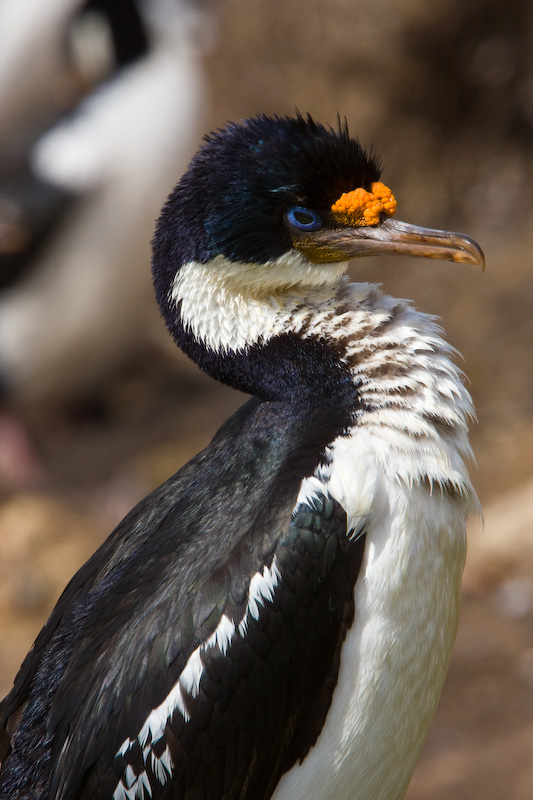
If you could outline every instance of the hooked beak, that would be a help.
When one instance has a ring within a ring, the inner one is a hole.
[[[484,270],[485,262],[482,250],[473,239],[461,233],[419,227],[386,217],[380,224],[373,226],[347,227],[328,229],[321,229],[310,236],[294,242],[294,246],[306,254],[310,260],[320,263],[335,261],[345,261],[359,257],[383,254],[422,257],[453,261],[459,263],[480,265]]]

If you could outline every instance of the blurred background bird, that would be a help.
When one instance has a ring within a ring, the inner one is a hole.
[[[55,3],[55,15],[32,3],[3,9],[6,19],[2,29],[13,51],[4,53],[6,90],[0,101],[0,112],[13,131],[23,130],[23,138],[8,137],[0,164],[5,188],[0,197],[0,280],[0,379],[7,402],[17,408],[59,408],[86,396],[151,338],[154,327],[147,262],[153,221],[169,187],[170,176],[184,169],[205,118],[205,88],[200,56],[208,22],[195,3],[161,0],[150,2],[88,0],[82,5],[66,0]],[[24,72],[25,86],[17,86],[17,70]],[[32,52],[42,55],[33,64]],[[49,104],[45,105],[42,98],[47,91]]]
[[[530,796],[532,664],[533,566],[530,538],[533,467],[533,408],[530,365],[533,336],[533,291],[530,277],[533,84],[530,43],[533,27],[528,3],[513,1],[504,8],[494,0],[438,0],[429,7],[418,0],[399,6],[394,2],[298,0],[228,0],[209,6],[188,3],[179,7],[193,23],[191,82],[199,80],[197,115],[191,109],[184,136],[190,136],[185,162],[201,132],[260,111],[291,114],[296,106],[332,122],[339,110],[358,134],[386,159],[388,180],[402,204],[403,214],[424,224],[468,231],[483,244],[487,259],[486,274],[461,272],[460,281],[450,280],[449,268],[434,263],[424,282],[408,263],[356,262],[351,274],[358,279],[383,282],[391,294],[413,298],[417,306],[444,317],[448,338],[464,355],[479,420],[471,435],[480,470],[473,478],[485,511],[485,532],[471,528],[462,623],[441,710],[408,797],[475,797]],[[82,267],[83,289],[73,294],[74,310],[85,292],[88,309],[79,307],[79,317],[95,321],[90,333],[76,340],[76,331],[58,336],[76,342],[62,369],[60,359],[24,390],[21,375],[31,376],[32,352],[70,308],[59,290],[56,309],[32,299],[34,312],[46,309],[27,357],[0,360],[5,428],[0,419],[0,444],[8,442],[0,516],[0,620],[3,628],[0,671],[6,691],[22,657],[66,581],[128,507],[202,446],[237,402],[224,387],[215,389],[167,350],[149,285],[147,252],[157,208],[156,202],[137,252],[145,264],[144,298],[128,318],[134,325],[115,349],[114,333],[108,333],[111,356],[91,357],[89,341],[107,337]],[[98,202],[91,203],[91,192],[107,194],[99,182],[79,190],[38,172],[39,154],[64,130],[61,117],[76,122],[75,109],[89,108],[112,84],[107,47],[89,46],[90,57],[79,55],[94,30],[108,30],[103,40],[112,43],[111,23],[93,16],[88,32],[64,39],[83,11],[83,3],[48,2],[46,15],[28,1],[0,4],[2,46],[0,52],[2,248],[9,250],[0,317],[1,329],[5,304],[22,296],[24,283],[32,289],[54,246],[91,271],[113,251],[118,275],[121,259],[113,244],[124,202],[118,199],[95,239],[73,239],[84,202],[97,220]],[[156,55],[138,39],[134,57],[115,76],[126,75]],[[75,50],[77,64],[90,62],[81,79],[63,66]],[[33,234],[19,224],[17,207],[32,208]],[[118,305],[131,294],[127,280],[117,280]],[[48,277],[42,279],[44,297],[56,294]],[[170,15],[179,13],[171,0],[160,7]],[[168,163],[166,195],[176,175]],[[132,234],[144,224],[129,222],[123,228]],[[147,11],[135,4],[146,31]],[[40,489],[28,488],[34,479],[37,464]],[[15,458],[23,463],[12,475]]]

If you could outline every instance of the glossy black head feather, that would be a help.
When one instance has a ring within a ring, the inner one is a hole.
[[[169,290],[176,273],[182,264],[193,261],[204,263],[220,254],[230,260],[261,264],[280,257],[291,248],[291,238],[285,216],[292,206],[308,206],[326,218],[332,205],[342,193],[358,187],[369,189],[372,182],[379,179],[380,168],[376,157],[367,155],[357,140],[350,137],[346,123],[339,122],[337,129],[321,125],[309,117],[271,117],[261,115],[240,123],[234,123],[208,136],[164,206],[153,241],[153,270],[157,296],[162,309],[166,310]]]

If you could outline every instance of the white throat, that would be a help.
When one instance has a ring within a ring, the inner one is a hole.
[[[205,264],[191,262],[180,267],[171,291],[171,301],[176,305],[181,302],[180,314],[184,327],[188,328],[198,340],[217,352],[237,351],[290,330],[299,331],[310,307],[317,310],[331,300],[333,288],[347,269],[347,263],[313,265],[302,255],[295,251],[265,265],[259,265],[230,262],[220,255]]]

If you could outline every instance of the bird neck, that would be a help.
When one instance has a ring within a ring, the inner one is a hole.
[[[268,400],[284,400],[302,405],[324,405],[348,403],[352,408],[357,403],[356,394],[349,370],[340,360],[323,335],[313,335],[305,331],[306,305],[318,309],[331,301],[332,287],[346,267],[335,265],[313,272],[310,264],[303,259],[274,262],[266,268],[255,265],[235,264],[218,257],[205,264],[190,263],[183,266],[178,273],[170,292],[167,321],[177,343],[200,367],[214,378],[241,390]]]
[[[342,412],[342,427],[371,433],[377,450],[381,440],[384,464],[393,450],[421,474],[438,476],[450,469],[459,476],[465,473],[464,460],[469,457],[468,422],[473,413],[471,400],[463,385],[462,374],[453,362],[453,348],[444,341],[434,319],[413,309],[408,302],[386,296],[374,285],[353,283],[342,273],[347,265],[324,265],[307,274],[305,264],[275,264],[276,275],[257,265],[232,265],[214,260],[206,264],[190,263],[181,268],[171,289],[167,317],[177,343],[200,367],[217,379],[268,400],[285,400],[305,407],[320,406],[325,414]],[[279,279],[281,269],[286,269],[287,283]],[[276,292],[268,283],[276,281]]]

